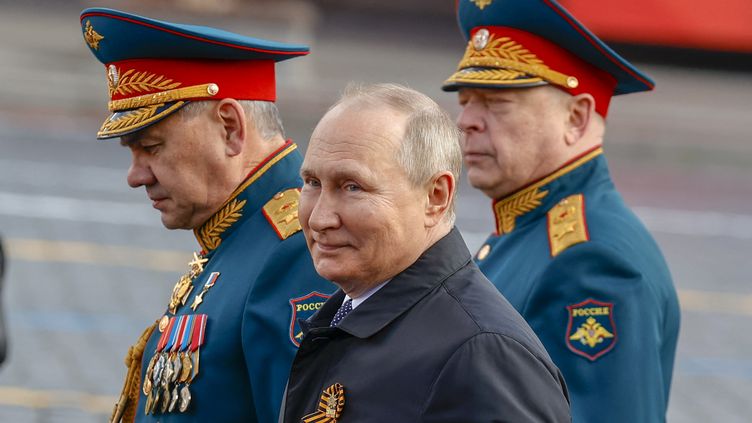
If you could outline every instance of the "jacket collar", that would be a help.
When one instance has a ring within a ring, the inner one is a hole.
[[[448,278],[470,262],[471,256],[458,230],[454,227],[450,232],[425,251],[417,261],[400,273],[347,316],[337,328],[359,338],[367,338],[378,332],[413,306]],[[332,318],[342,303],[345,293],[339,289],[324,305],[321,309],[306,322],[301,322],[304,334],[313,329],[328,327]]]
[[[517,227],[522,226],[527,222],[537,219],[540,215],[545,214],[548,209],[574,190],[581,189],[584,181],[595,167],[599,167],[601,162],[605,170],[605,160],[602,156],[603,152],[602,146],[598,146],[571,160],[552,173],[522,188],[509,196],[496,200],[492,204],[496,227],[496,235],[502,235],[510,233]]]
[[[194,234],[205,255],[211,254],[240,224],[262,207],[274,194],[280,190],[281,184],[289,184],[291,180],[297,180],[302,158],[297,150],[297,145],[288,140],[285,144],[265,159],[249,173],[245,179],[233,192],[216,213],[198,228],[194,229]],[[295,186],[301,185],[296,181]]]

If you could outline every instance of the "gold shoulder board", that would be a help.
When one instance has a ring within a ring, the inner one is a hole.
[[[299,189],[290,189],[275,194],[273,198],[267,202],[263,208],[263,212],[267,219],[275,230],[279,237],[283,240],[301,230],[301,226],[298,217],[298,206],[300,195]]]
[[[571,246],[580,243],[587,242],[589,238],[585,217],[584,202],[584,198],[582,194],[575,194],[563,199],[548,212],[548,232],[551,256],[554,257]]]

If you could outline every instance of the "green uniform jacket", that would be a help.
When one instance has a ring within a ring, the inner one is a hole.
[[[497,230],[477,252],[475,259],[482,271],[530,324],[563,374],[570,392],[573,422],[647,423],[665,421],[680,320],[678,301],[669,271],[658,246],[642,224],[628,208],[612,182],[600,147],[576,159],[547,177],[528,186],[508,197],[494,202]]]
[[[136,420],[140,422],[276,422],[290,366],[302,336],[295,319],[308,317],[323,304],[335,287],[318,276],[313,267],[297,217],[299,188],[302,184],[298,174],[302,159],[295,144],[288,142],[253,171],[217,213],[195,232],[207,260],[192,281],[193,288],[177,306],[174,315],[168,308],[159,330],[155,330],[146,346],[142,367],[142,385],[151,380],[151,397],[164,398],[165,389],[155,387],[164,383],[166,368],[159,369],[158,358],[166,354],[166,361],[187,356],[194,371],[184,373],[190,380],[181,383],[179,375],[167,388],[178,395],[186,386],[192,397],[185,412],[181,412],[178,398],[172,412],[161,412],[164,399],[150,400],[141,390]],[[188,355],[192,345],[198,345],[202,335],[204,344]],[[144,408],[155,402],[154,413],[146,414]],[[199,317],[206,315],[206,323],[202,334]],[[181,316],[195,316],[181,320],[188,323],[182,329],[179,324]],[[162,348],[159,343],[165,333],[166,345]],[[198,295],[203,300],[193,309]]]

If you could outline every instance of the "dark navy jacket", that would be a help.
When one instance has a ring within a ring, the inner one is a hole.
[[[208,260],[203,271],[193,282],[194,287],[186,303],[177,309],[177,315],[204,314],[208,315],[204,345],[200,349],[199,372],[190,384],[192,400],[187,412],[144,414],[146,399],[142,390],[136,420],[140,422],[276,422],[287,377],[301,334],[295,319],[309,316],[322,305],[336,287],[318,276],[313,267],[297,218],[297,191],[302,184],[298,174],[302,159],[295,144],[288,142],[254,170],[220,210],[195,232]],[[142,365],[142,379],[162,333],[155,329],[146,347]],[[214,285],[203,294],[203,302],[193,311],[190,306],[213,271],[220,273]],[[164,315],[173,316],[168,310]]]
[[[288,423],[299,423],[305,415],[312,422],[328,422],[326,412],[330,411],[337,422],[380,423],[455,422],[570,422],[566,388],[560,374],[527,324],[481,273],[474,263],[458,231],[454,230],[433,245],[411,266],[399,274],[345,317],[336,329],[328,327],[345,294],[339,290],[304,326],[305,337],[293,363],[281,420]]]
[[[597,148],[543,179],[494,204],[498,232],[490,236],[474,257],[481,270],[529,323],[564,376],[571,396],[573,422],[645,423],[665,421],[680,319],[677,297],[666,263],[654,240],[634,214],[628,208],[612,183],[601,148]]]

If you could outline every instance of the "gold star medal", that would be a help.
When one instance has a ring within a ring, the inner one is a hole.
[[[203,297],[209,289],[214,286],[221,272],[212,272],[207,279],[200,293],[194,297],[193,304],[192,302],[191,308],[194,312],[198,307],[203,301]]]
[[[188,298],[193,289],[193,280],[202,273],[204,269],[204,264],[209,260],[203,256],[195,252],[193,254],[193,259],[188,263],[190,267],[189,271],[180,278],[173,288],[170,301],[168,306],[170,313],[175,314],[179,305],[185,305]]]

